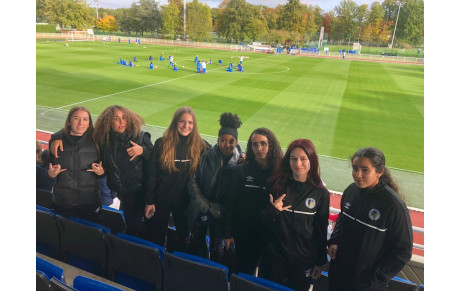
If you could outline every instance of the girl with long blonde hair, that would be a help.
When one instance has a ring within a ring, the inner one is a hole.
[[[180,107],[174,114],[169,126],[165,131],[162,137],[155,140],[152,164],[152,190],[146,200],[145,216],[148,217],[146,238],[160,245],[164,245],[165,238],[167,231],[170,215],[172,213],[179,240],[178,248],[184,251],[186,239],[188,238],[187,223],[185,214],[189,199],[186,186],[190,176],[195,172],[200,157],[210,146],[207,142],[202,139],[198,130],[196,115],[192,108],[188,107]]]

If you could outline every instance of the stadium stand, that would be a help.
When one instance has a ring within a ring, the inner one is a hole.
[[[126,229],[126,223],[123,211],[106,206],[102,205],[100,216],[102,220],[101,225],[102,225],[109,228],[113,234],[121,233],[125,233]]]
[[[394,277],[393,279],[389,281],[389,290],[394,291],[416,291],[418,286],[414,283],[408,280],[403,279],[398,277]]]
[[[83,276],[76,276],[73,282],[73,287],[78,290],[85,291],[124,291],[121,289],[106,283],[93,279]]]
[[[232,274],[230,280],[230,291],[270,291],[274,290],[281,291],[288,291],[292,290],[292,289],[265,279],[257,277],[242,273]]]
[[[47,208],[52,209],[53,207],[53,193],[50,192],[42,189],[38,189],[37,187],[36,192],[36,204]]]
[[[52,291],[49,279],[47,277],[44,272],[37,270],[36,273],[36,291]]]
[[[60,232],[56,222],[54,213],[51,210],[37,205],[36,208],[36,251],[44,254],[50,257],[58,259],[61,258],[60,247]]]
[[[60,281],[55,278],[52,278],[50,281],[51,287],[53,291],[70,291],[77,290],[73,288],[65,283]]]
[[[163,276],[164,272],[162,259],[164,248],[151,242],[130,235],[119,233],[116,236],[107,232],[106,237],[108,245],[109,271],[109,278],[118,283],[136,290],[162,290]]]
[[[46,277],[49,280],[54,277],[61,281],[61,282],[65,282],[64,269],[56,265],[37,256],[36,259],[36,269],[37,271],[41,271]]]
[[[72,218],[68,219],[56,214],[56,218],[61,234],[61,246],[64,262],[102,277],[107,277],[107,247],[104,235],[105,232],[111,232],[108,228],[80,219]]]
[[[329,290],[329,283],[328,272],[324,271],[323,271],[320,278],[318,279],[314,282],[313,291]]]
[[[164,257],[165,273],[164,290],[198,290],[228,291],[228,268],[225,266],[203,258],[175,251],[174,253],[165,252]]]

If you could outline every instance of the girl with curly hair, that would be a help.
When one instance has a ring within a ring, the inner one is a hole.
[[[224,214],[225,222],[225,238],[226,248],[228,249],[234,245],[239,266],[238,272],[242,272],[248,274],[254,274],[265,244],[267,239],[266,234],[266,230],[260,216],[261,212],[268,203],[268,191],[266,188],[267,179],[272,175],[274,170],[278,165],[283,155],[278,141],[273,132],[266,128],[258,128],[251,133],[247,144],[246,155],[246,162],[238,165],[233,175],[230,189],[225,202],[225,210]]]
[[[93,136],[96,146],[99,150],[100,158],[107,177],[107,184],[112,191],[117,192],[118,198],[121,202],[120,209],[124,211],[127,226],[126,233],[133,235],[139,235],[142,223],[142,219],[144,214],[146,193],[150,191],[148,187],[149,167],[149,161],[153,150],[153,146],[150,140],[150,134],[141,130],[141,126],[144,122],[143,118],[136,113],[123,106],[114,105],[106,108],[99,116],[95,124]],[[50,147],[52,152],[56,157],[58,154],[58,148],[63,151],[62,141],[56,140]],[[91,125],[90,130],[93,130]]]

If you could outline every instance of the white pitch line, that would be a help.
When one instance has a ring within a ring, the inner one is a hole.
[[[44,114],[53,110],[58,110],[62,109],[66,107],[72,106],[84,103],[90,102],[101,99],[113,96],[120,94],[129,92],[149,87],[162,84],[165,83],[197,75],[196,73],[192,73],[192,74],[176,78],[163,81],[139,87],[126,90],[106,95],[74,103],[50,109],[45,111],[40,114],[42,115],[46,115]],[[209,72],[220,69],[223,67],[217,68],[207,71]],[[252,60],[250,61],[255,61],[263,58],[257,58],[259,59]]]

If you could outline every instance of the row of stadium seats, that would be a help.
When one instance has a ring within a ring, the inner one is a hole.
[[[229,275],[227,267],[212,261],[188,254],[175,251],[171,253],[166,251],[163,247],[142,239],[122,233],[113,234],[110,228],[77,218],[65,218],[44,207],[37,206],[37,252],[56,258],[70,265],[136,290],[228,290],[230,285],[230,290],[290,290],[290,289],[264,279],[244,274],[233,274]],[[37,257],[37,270],[45,273],[47,281],[37,272],[37,290],[54,290],[52,289],[38,289],[39,285],[65,284],[64,272],[54,267],[43,269],[43,260]],[[390,281],[390,290],[401,291],[410,291],[423,290],[423,285],[419,286],[409,281],[396,277]],[[316,283],[313,290],[328,290],[328,273],[324,271],[322,276]],[[103,282],[94,282],[90,279],[80,278],[84,282],[103,286]],[[84,288],[80,290],[120,290],[118,289],[93,289]],[[58,282],[51,282],[54,276]],[[117,288],[110,286],[106,288]]]
[[[108,228],[88,221],[76,218],[65,218],[44,207],[37,206],[37,252],[47,255],[56,257],[61,261],[72,266],[136,290],[228,290],[230,284],[232,290],[259,290],[254,286],[263,286],[262,290],[292,290],[264,279],[242,274],[232,274],[229,279],[228,267],[203,258],[176,251],[172,253],[165,251],[163,247],[142,239],[122,233],[113,234]],[[42,274],[37,273],[37,291],[39,285],[65,284],[65,277],[62,271],[56,271],[59,267],[43,268],[43,259],[37,257],[37,270],[45,273],[48,283]],[[58,282],[50,282],[54,276]],[[119,290],[117,289],[92,289],[96,290]],[[94,282],[81,278],[77,280],[87,281]],[[74,280],[74,288],[79,290],[76,286]],[[80,290],[90,290],[85,287]],[[99,282],[101,286],[105,283]]]

